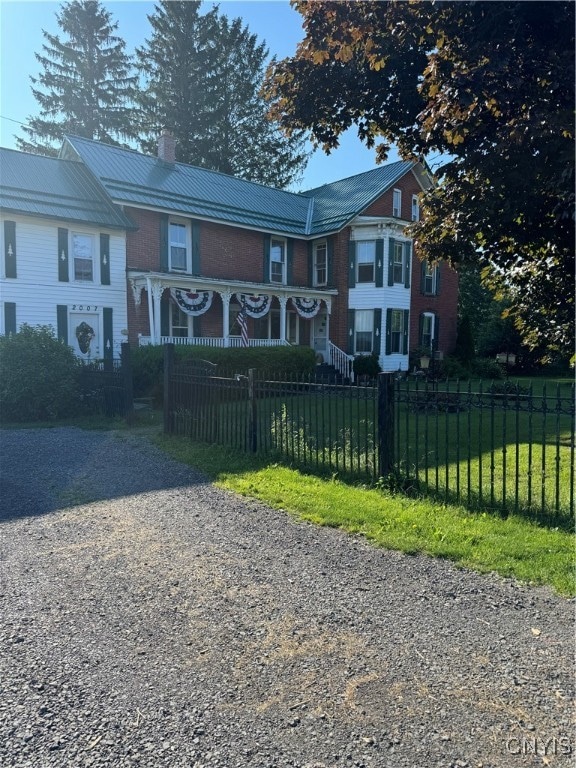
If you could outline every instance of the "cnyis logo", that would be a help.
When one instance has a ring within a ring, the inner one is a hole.
[[[87,354],[90,348],[90,345],[95,336],[95,331],[89,324],[84,321],[77,326],[75,333],[79,348],[82,354]]]

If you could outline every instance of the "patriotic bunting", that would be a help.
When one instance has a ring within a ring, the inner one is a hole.
[[[309,299],[301,297],[292,297],[291,301],[298,314],[304,318],[313,318],[318,314],[321,304],[321,300],[317,299]]]
[[[212,304],[213,296],[213,291],[205,291],[197,293],[171,287],[170,292],[172,298],[184,313],[196,317],[202,315],[209,310]]]
[[[265,294],[255,295],[241,294],[237,293],[236,298],[245,311],[247,316],[254,318],[264,317],[268,312],[270,308],[271,296]]]

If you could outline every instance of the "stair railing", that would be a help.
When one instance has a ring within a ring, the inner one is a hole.
[[[331,341],[328,342],[329,362],[343,377],[348,379],[352,383],[354,383],[353,356],[348,354],[331,342]]]

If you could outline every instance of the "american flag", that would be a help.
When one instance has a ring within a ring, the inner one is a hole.
[[[241,347],[248,347],[248,336],[247,321],[247,317],[244,306],[239,313],[237,318],[241,333]]]

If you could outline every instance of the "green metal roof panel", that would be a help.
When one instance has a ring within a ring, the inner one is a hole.
[[[107,197],[84,166],[78,163],[60,159],[0,148],[0,207],[5,211],[94,225],[100,227],[119,229],[134,229],[133,223]]]
[[[177,211],[190,215],[219,220],[246,226],[304,236],[309,203],[303,196],[265,186],[213,171],[178,163],[170,164],[156,157],[103,144],[70,135],[66,140],[115,201]]]
[[[327,231],[339,230],[368,207],[408,172],[415,164],[411,161],[400,161],[387,165],[377,167],[369,171],[309,190],[300,194],[315,201],[312,220],[310,228],[310,234],[320,234]]]

